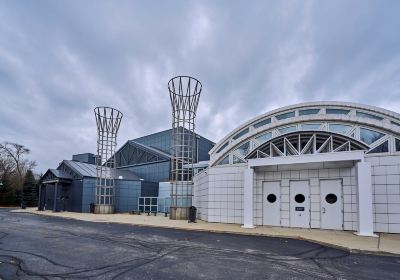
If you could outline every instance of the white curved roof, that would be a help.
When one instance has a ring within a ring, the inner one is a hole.
[[[278,129],[288,126],[313,122],[321,125],[321,129],[329,130],[323,127],[329,125],[329,123],[333,123],[362,126],[364,128],[370,128],[388,134],[400,137],[400,114],[392,111],[377,107],[368,105],[346,102],[336,102],[331,101],[327,102],[316,102],[302,103],[284,107],[273,110],[249,120],[232,131],[216,144],[210,152],[210,165],[216,164],[224,157],[235,148],[249,140],[251,140],[265,132],[270,131],[273,137],[280,135]],[[306,109],[318,109],[318,113],[308,114],[303,114]],[[354,132],[354,138],[359,138],[359,127],[358,132]],[[283,114],[288,113],[289,118]],[[338,111],[336,114],[337,109],[346,111]],[[264,120],[270,119],[269,123]]]

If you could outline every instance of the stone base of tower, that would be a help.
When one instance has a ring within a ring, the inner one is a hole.
[[[170,207],[170,219],[173,220],[187,220],[189,216],[189,207]]]
[[[94,214],[113,214],[114,212],[114,205],[103,205],[95,204],[94,207]]]

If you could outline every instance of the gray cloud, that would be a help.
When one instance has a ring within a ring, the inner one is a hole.
[[[146,134],[169,128],[170,116],[167,82],[171,77],[181,74],[193,75],[203,82],[203,94],[200,101],[197,128],[199,133],[216,141],[244,121],[268,110],[298,102],[325,100],[347,100],[380,106],[400,112],[400,20],[396,14],[400,9],[399,1],[333,1],[329,2],[309,1],[261,1],[257,2],[237,1],[0,1],[0,140],[21,143],[32,149],[32,156],[39,164],[37,171],[43,171],[75,153],[94,151],[96,135],[93,108],[99,105],[113,106],[125,113],[118,143]]]

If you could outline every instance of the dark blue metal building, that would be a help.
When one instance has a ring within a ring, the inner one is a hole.
[[[133,172],[147,181],[156,182],[166,182],[170,180],[172,152],[172,129],[170,129],[142,137],[127,141],[116,153],[116,162],[118,170],[128,170]],[[215,143],[197,134],[196,133],[195,154],[194,162],[205,161],[209,160],[209,152],[215,144]]]
[[[59,211],[86,212],[90,212],[90,205],[95,202],[96,165],[72,160],[63,160],[57,169],[49,169],[44,175],[41,180],[39,199],[39,209]],[[138,197],[143,196],[148,196],[152,197],[158,195],[158,183],[145,181],[133,173],[127,170],[116,170],[115,178],[115,212],[125,212],[137,210]]]
[[[115,182],[115,212],[125,212],[138,210],[138,197],[157,197],[159,190],[159,182],[168,182],[170,178],[170,173],[172,154],[172,129],[127,141],[115,154],[116,159]],[[56,169],[48,169],[41,180],[39,195],[39,209],[44,209],[58,211],[90,212],[90,206],[95,200],[96,166],[96,155],[88,153],[73,155],[72,160],[63,160]],[[200,135],[196,135],[195,152],[196,150],[195,162],[209,160],[208,152],[216,144]]]

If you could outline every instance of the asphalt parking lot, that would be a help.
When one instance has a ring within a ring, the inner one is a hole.
[[[0,208],[0,279],[231,279],[400,279],[400,257],[378,256],[351,253],[300,240],[178,230],[103,223],[94,223],[21,213],[10,213],[8,209]]]

